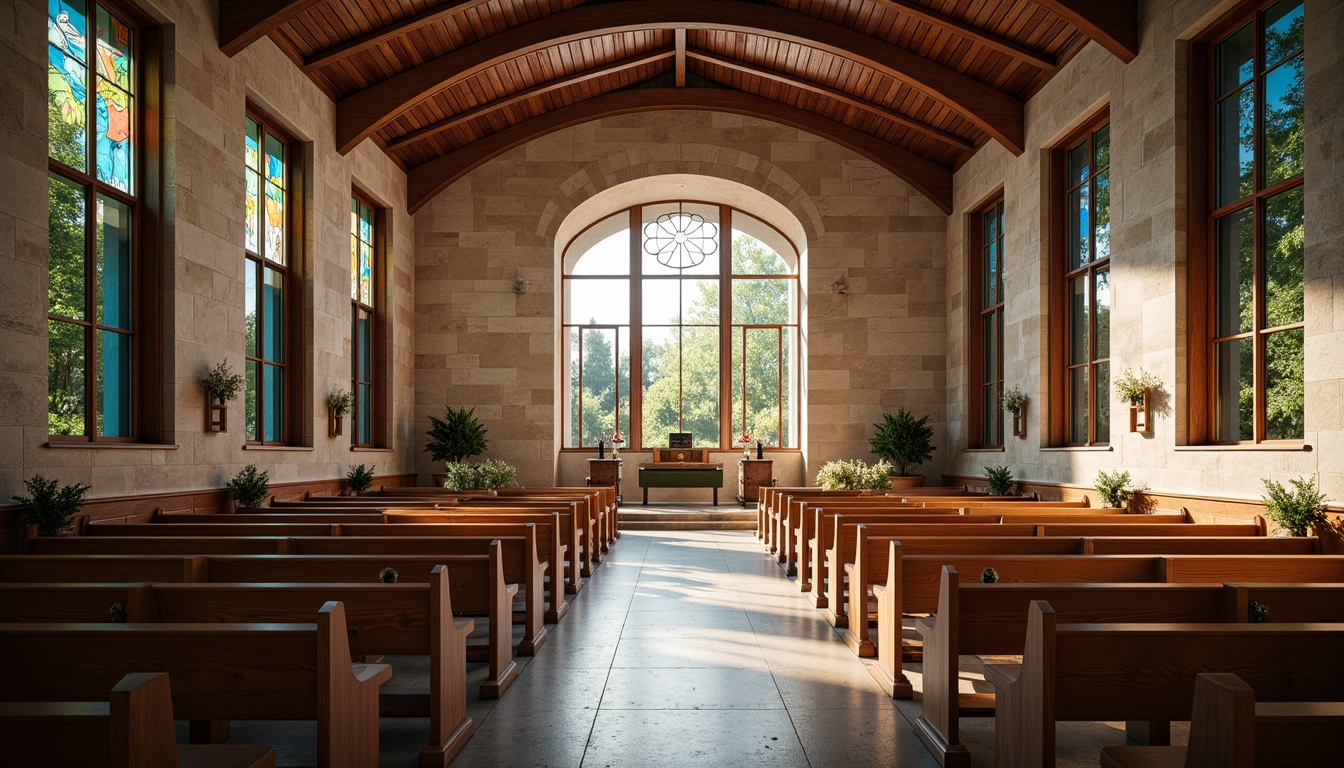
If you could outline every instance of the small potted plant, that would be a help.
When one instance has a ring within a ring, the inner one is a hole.
[[[207,395],[206,424],[206,432],[227,432],[227,403],[237,398],[245,383],[244,377],[240,374],[231,373],[227,360],[220,362],[202,378],[202,385]]]
[[[1011,469],[1005,465],[996,467],[985,467],[988,494],[995,496],[1004,496],[1009,495],[1013,482]]]
[[[891,465],[884,460],[870,466],[858,459],[849,461],[841,460],[828,462],[820,468],[814,483],[825,490],[888,489],[892,487],[890,477]]]
[[[443,420],[430,415],[431,426],[426,433],[429,439],[424,450],[430,453],[432,461],[448,464],[461,463],[470,458],[484,453],[487,448],[486,428],[474,416],[474,409],[446,407]],[[436,475],[434,480],[441,485],[446,479],[446,475]]]
[[[1269,606],[1255,601],[1251,601],[1248,606],[1248,623],[1268,623],[1269,610]]]
[[[76,483],[59,487],[55,479],[48,480],[43,475],[35,475],[23,482],[30,496],[12,496],[13,500],[21,506],[22,521],[26,524],[35,526],[39,536],[49,536],[68,535],[72,524],[82,505],[84,497],[91,486]]]
[[[1012,431],[1015,436],[1026,437],[1027,432],[1026,423],[1027,404],[1028,400],[1027,396],[1014,386],[1004,391],[1000,399],[1001,408],[1012,415]]]
[[[242,470],[233,479],[226,483],[226,487],[231,493],[237,507],[260,507],[266,504],[269,492],[269,478],[267,472],[259,471],[255,465],[249,464]]]
[[[398,572],[394,568],[389,566],[382,569],[378,575],[378,580],[383,583],[397,583],[399,576]]]
[[[985,567],[981,573],[981,583],[998,583],[1000,580],[1000,576],[996,569],[989,567]]]
[[[517,469],[503,460],[490,459],[480,463],[477,467],[477,476],[480,487],[495,495],[497,489],[517,486]]]
[[[909,470],[930,460],[935,449],[932,445],[933,428],[928,425],[929,415],[917,419],[903,408],[899,408],[897,415],[885,414],[883,423],[875,424],[875,436],[870,441],[872,453],[892,464],[897,471],[892,480],[893,487],[909,488],[923,486],[924,475],[912,475]]]
[[[345,417],[349,412],[353,403],[353,396],[348,390],[338,389],[329,394],[327,400],[329,420],[329,437],[335,437],[343,434],[343,422]]]
[[[1128,471],[1109,473],[1104,470],[1099,470],[1095,483],[1095,488],[1099,496],[1106,506],[1110,508],[1119,508],[1124,507],[1126,503],[1134,494],[1134,489],[1130,487],[1131,476]]]
[[[1151,430],[1149,401],[1152,391],[1160,387],[1161,383],[1154,375],[1140,368],[1137,372],[1127,368],[1115,382],[1114,387],[1117,396],[1128,404],[1130,413],[1130,431],[1144,433]]]
[[[360,463],[348,471],[346,478],[347,492],[352,496],[360,496],[371,488],[374,478],[374,467]]]
[[[1267,516],[1283,530],[1294,536],[1307,536],[1312,526],[1318,526],[1326,521],[1325,495],[1319,491],[1315,476],[1306,478],[1294,478],[1289,480],[1292,490],[1273,480],[1264,480],[1266,495],[1262,498]]]

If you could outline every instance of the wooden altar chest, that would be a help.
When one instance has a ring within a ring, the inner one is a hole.
[[[639,484],[643,492],[643,505],[648,505],[648,488],[681,488],[708,487],[712,489],[713,503],[717,506],[718,489],[723,486],[723,465],[708,463],[708,448],[655,448],[653,453],[654,462],[641,464],[639,468]]]

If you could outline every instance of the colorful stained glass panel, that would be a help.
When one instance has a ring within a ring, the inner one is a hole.
[[[96,125],[95,130],[97,173],[99,180],[124,192],[131,192],[133,100],[127,93],[101,77],[98,81],[95,108]]]
[[[245,144],[245,165],[250,168],[255,169],[259,169],[260,126],[253,120],[247,117],[246,121]]]
[[[276,136],[266,134],[266,170],[267,180],[271,183],[281,187],[285,187],[285,146]]]
[[[99,8],[97,14],[98,25],[97,70],[100,76],[111,81],[124,90],[131,91],[132,41],[132,32],[128,26],[123,23],[104,8]]]
[[[82,0],[50,0],[48,4],[48,40],[50,44],[62,50],[81,62],[85,61],[87,29],[87,4]]]
[[[260,177],[258,173],[250,168],[245,169],[246,183],[245,222],[245,241],[247,250],[256,253],[260,253]]]
[[[372,305],[372,249],[367,243],[361,243],[359,261],[359,301],[367,305]]]
[[[48,79],[49,152],[51,157],[67,165],[82,171],[87,170],[87,91],[84,65],[67,55],[55,46],[49,46]]]
[[[265,212],[265,257],[279,264],[284,264],[286,259],[285,216],[286,194],[283,189],[275,186],[268,179],[266,183]]]

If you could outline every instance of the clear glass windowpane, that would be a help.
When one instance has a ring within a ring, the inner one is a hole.
[[[981,383],[989,383],[996,380],[999,366],[999,350],[998,346],[999,332],[996,326],[997,313],[991,313],[981,318],[982,332],[982,340]]]
[[[1304,334],[1301,328],[1269,334],[1266,339],[1265,361],[1266,373],[1266,440],[1301,440],[1304,436]]]
[[[1089,263],[1091,259],[1088,187],[1085,183],[1082,187],[1069,193],[1067,213],[1069,220],[1069,238],[1068,242],[1069,258],[1069,270],[1073,271]]]
[[[132,337],[128,334],[110,331],[99,331],[96,363],[97,391],[97,435],[109,437],[128,437],[132,435]]]
[[[1096,413],[1096,431],[1093,437],[1093,443],[1108,443],[1110,434],[1110,383],[1109,362],[1102,362],[1095,365],[1094,388],[1093,395]]]
[[[1109,273],[1109,269],[1100,269],[1095,272],[1095,300],[1094,304],[1095,320],[1095,351],[1093,359],[1098,360],[1108,359],[1110,355],[1110,345],[1109,323],[1112,299]]]
[[[997,385],[981,386],[981,395],[982,423],[981,440],[983,446],[996,446],[1001,444],[1001,410],[998,406],[999,398],[999,389]]]
[[[1251,79],[1254,72],[1254,60],[1255,38],[1254,25],[1248,23],[1216,47],[1216,77],[1216,96],[1222,96]]]
[[[284,438],[283,428],[284,410],[284,369],[274,365],[263,365],[264,383],[264,418],[265,442],[283,442]]]
[[[1264,80],[1265,95],[1263,137],[1264,147],[1263,159],[1265,179],[1264,183],[1267,187],[1303,172],[1304,113],[1303,84],[1303,56],[1299,55],[1268,73]]]
[[[569,324],[627,325],[630,321],[629,284],[628,279],[572,279],[566,281],[564,320]]]
[[[77,320],[86,319],[85,294],[85,263],[84,259],[86,214],[84,189],[52,175],[49,186],[49,298],[48,310],[50,314]]]
[[[1267,286],[1265,304],[1266,327],[1271,328],[1304,322],[1304,279],[1303,188],[1298,187],[1269,199],[1266,205],[1265,238],[1265,254]]]
[[[1253,209],[1246,208],[1223,217],[1216,222],[1215,299],[1215,336],[1219,338],[1252,331],[1254,325],[1254,242]]]
[[[1264,55],[1265,67],[1272,67],[1284,58],[1302,47],[1304,36],[1303,0],[1282,0],[1265,11],[1264,16],[1265,31],[1264,36],[1265,50]]]
[[[265,336],[261,355],[265,360],[273,362],[284,362],[284,317],[283,274],[267,267],[264,271],[265,282],[262,291],[262,299]]]
[[[1101,260],[1110,257],[1111,211],[1111,188],[1109,176],[1109,171],[1103,171],[1096,176],[1094,181],[1095,189],[1095,217],[1094,236],[1095,260]]]
[[[86,434],[85,415],[86,411],[85,360],[85,327],[49,319],[48,360],[48,432],[52,435],[82,435]]]
[[[1089,337],[1090,329],[1090,310],[1088,290],[1088,274],[1083,274],[1069,281],[1069,364],[1079,364],[1088,362],[1090,353]]]
[[[1215,206],[1220,208],[1250,195],[1254,192],[1255,130],[1254,118],[1255,106],[1255,87],[1253,83],[1247,85],[1218,104],[1216,108],[1215,145],[1216,199]]]
[[[96,287],[96,318],[100,324],[128,330],[132,327],[132,232],[131,209],[127,205],[100,195],[97,208],[99,235],[96,239],[95,269]]]
[[[1214,439],[1223,442],[1248,441],[1254,439],[1254,339],[1243,338],[1214,344],[1215,368],[1215,402]]]
[[[245,368],[245,440],[254,442],[258,441],[259,391],[259,363],[253,360],[247,360]]]
[[[1088,365],[1076,368],[1070,369],[1068,373],[1069,419],[1069,433],[1068,442],[1076,444],[1085,444],[1089,441],[1088,426],[1089,419],[1088,400],[1089,391],[1088,378]]]
[[[734,280],[732,284],[732,322],[738,324],[788,324],[793,320],[790,316],[791,299],[790,294],[795,282],[791,280]]]

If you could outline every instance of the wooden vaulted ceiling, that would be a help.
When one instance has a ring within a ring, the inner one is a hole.
[[[757,116],[826,137],[882,165],[951,212],[953,171],[991,140],[1018,154],[1025,150],[1023,103],[1090,39],[1128,62],[1138,53],[1137,0],[587,0],[222,0],[219,4],[219,47],[230,56],[267,35],[336,103],[336,142],[342,154],[369,137],[408,172],[408,205],[413,212],[449,184],[496,155],[555,130],[611,115],[662,109],[703,109]]]

